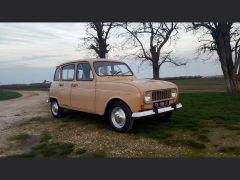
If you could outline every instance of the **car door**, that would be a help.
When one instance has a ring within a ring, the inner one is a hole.
[[[65,106],[71,106],[70,97],[71,99],[71,91],[72,83],[73,83],[75,79],[74,80],[75,68],[75,64],[69,64],[62,66],[61,77],[61,81],[59,83],[59,101],[60,105]]]
[[[53,83],[52,81],[50,89],[51,96],[57,99],[59,98],[59,94],[60,88],[59,84],[61,83],[60,79],[61,81],[61,67],[57,67],[54,74]]]
[[[71,95],[71,105],[72,107],[81,111],[92,113],[95,113],[95,83],[91,67],[89,63],[87,62],[80,62],[82,63],[78,63],[76,69],[76,81],[72,84]]]

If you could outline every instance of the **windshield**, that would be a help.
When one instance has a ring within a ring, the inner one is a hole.
[[[132,76],[133,74],[131,70],[128,66],[127,64],[120,62],[100,61],[102,62],[96,62],[95,61],[94,66],[96,73],[100,76]]]

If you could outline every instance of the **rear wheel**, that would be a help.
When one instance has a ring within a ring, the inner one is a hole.
[[[114,103],[110,108],[109,111],[108,116],[110,123],[115,130],[119,132],[125,132],[129,131],[133,127],[134,121],[135,120],[131,117],[132,115],[132,113],[128,106],[124,103],[119,101],[119,102]]]
[[[52,100],[51,103],[51,112],[53,116],[53,117],[58,118],[62,117],[64,109],[60,107],[57,101],[56,100]]]

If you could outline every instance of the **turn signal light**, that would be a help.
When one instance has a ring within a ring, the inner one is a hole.
[[[142,103],[140,107],[142,111],[143,109],[144,111],[144,104]]]
[[[179,96],[177,96],[176,101],[176,103],[179,103]]]

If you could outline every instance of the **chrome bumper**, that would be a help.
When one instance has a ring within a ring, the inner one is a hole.
[[[132,117],[134,118],[148,116],[156,114],[153,110],[148,110],[146,111],[140,112],[136,112],[132,113]],[[175,110],[175,108],[171,107],[167,107],[163,108],[159,108],[158,110],[158,114],[166,112]],[[176,105],[176,109],[178,109],[182,107],[182,104],[180,103]]]

